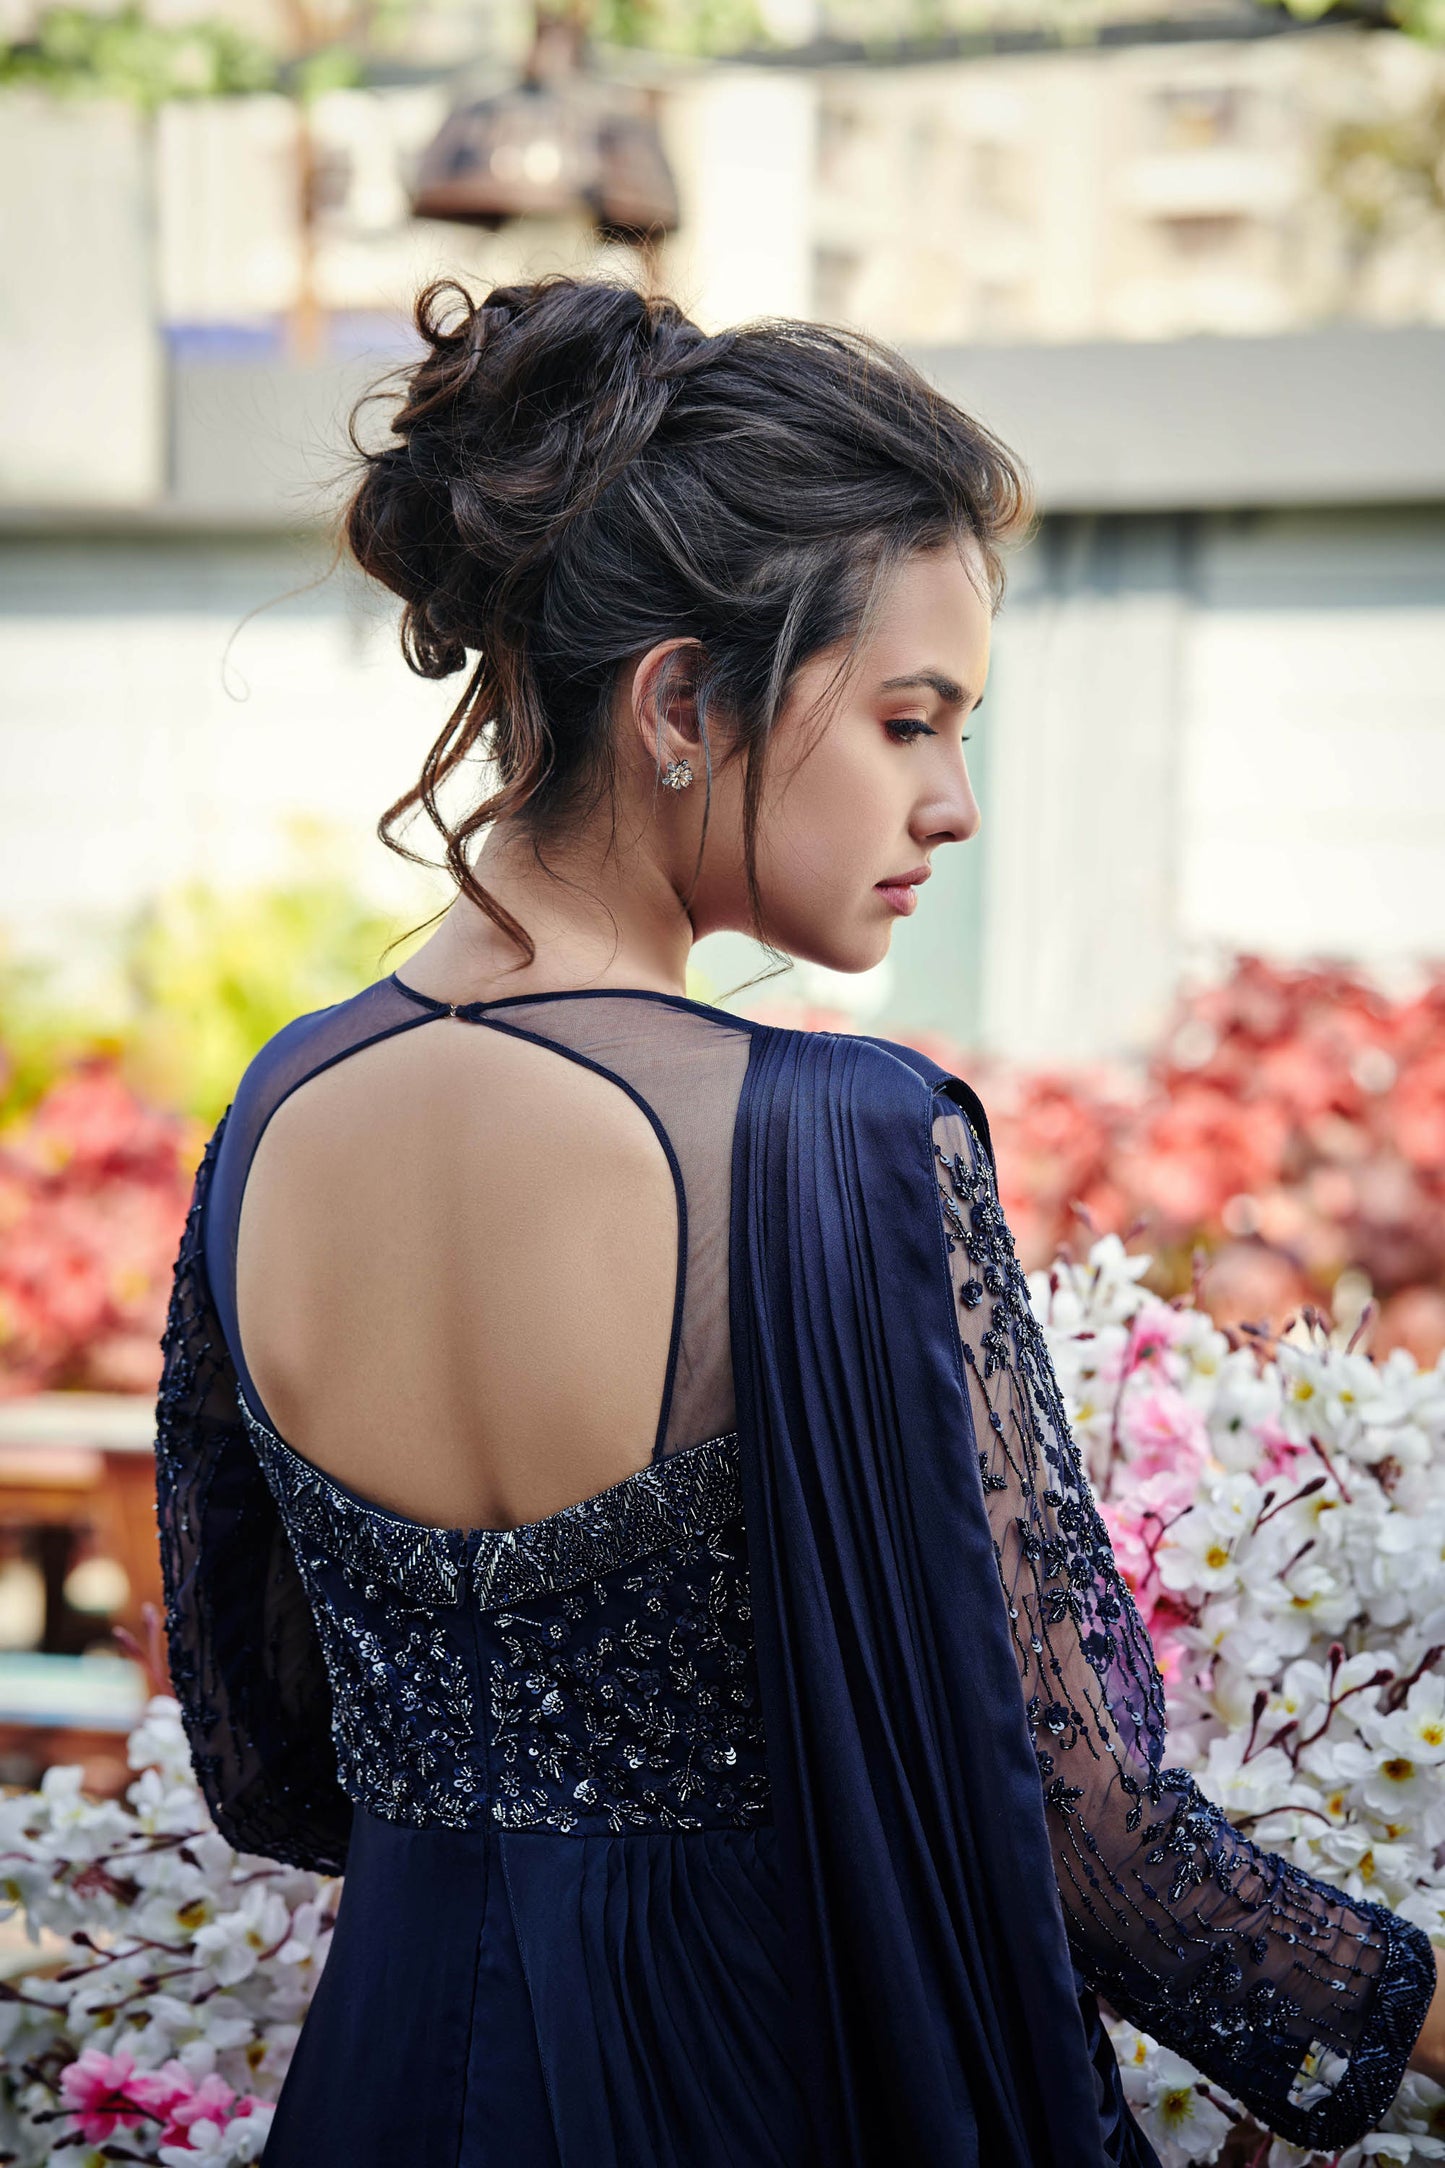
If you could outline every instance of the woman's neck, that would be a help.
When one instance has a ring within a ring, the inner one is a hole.
[[[529,965],[520,947],[467,896],[459,893],[432,935],[408,958],[402,973],[409,985],[435,999],[464,1002],[551,991],[614,986],[685,995],[687,962],[694,940],[692,924],[663,870],[621,841],[610,851],[570,844],[542,847],[546,865],[539,863],[529,837],[500,835],[494,827],[473,865],[476,881],[528,931],[536,951]]]

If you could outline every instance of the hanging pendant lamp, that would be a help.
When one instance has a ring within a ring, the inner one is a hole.
[[[575,16],[560,18],[542,12],[524,75],[515,87],[460,107],[450,115],[420,160],[411,204],[413,215],[492,228],[519,217],[586,217],[606,238],[647,242],[675,230],[680,220],[676,188],[645,93],[600,78],[588,68],[585,39]]]

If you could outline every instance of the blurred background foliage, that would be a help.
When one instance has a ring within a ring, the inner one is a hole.
[[[1374,1301],[1376,1353],[1403,1344],[1429,1362],[1445,1347],[1445,970],[1425,975],[1415,992],[1392,996],[1355,970],[1289,967],[1241,956],[1226,979],[1183,994],[1157,1046],[1141,1061],[1040,1068],[980,1055],[937,1033],[892,1031],[979,1086],[990,1112],[1008,1212],[1025,1266],[1039,1268],[1106,1231],[1141,1241],[1154,1257],[1150,1284],[1165,1296],[1183,1292],[1206,1263],[1203,1299],[1221,1321],[1263,1318],[1312,1302],[1352,1323]],[[175,1249],[200,1151],[255,1050],[293,1018],[342,1000],[402,962],[427,929],[402,927],[360,900],[332,840],[312,822],[293,822],[294,870],[275,883],[223,894],[200,880],[161,894],[119,931],[110,996],[77,1009],[58,1004],[43,977],[12,964],[0,972],[0,1397],[38,1389],[153,1390]],[[785,1027],[859,1030],[845,1013],[769,1002],[766,1018]],[[691,996],[708,1001],[723,991],[693,971]]]
[[[110,15],[75,6],[52,6],[39,15],[30,38],[0,48],[0,85],[31,85],[61,96],[88,93],[121,97],[146,108],[172,98],[236,95],[272,89],[279,78],[279,57],[258,39],[223,20],[198,20],[180,26],[152,22],[138,5],[130,4]]]
[[[284,89],[304,98],[367,82],[371,64],[405,50],[414,0],[348,1],[341,11],[293,0],[286,44],[272,47],[220,17],[173,22],[155,20],[134,0],[111,12],[63,3],[41,8],[25,37],[0,44],[0,85],[33,84],[59,94],[113,94],[150,109],[167,100]],[[969,42],[987,50],[991,33],[1004,25],[1033,27],[1046,40],[1086,44],[1122,11],[1107,0],[1041,0],[1025,9],[1009,0],[992,8],[983,0],[901,0],[884,10],[837,0],[811,7],[770,9],[753,0],[573,0],[544,12],[580,22],[596,45],[689,59],[786,52],[794,44],[858,45],[884,59],[901,48]],[[1445,43],[1445,0],[1252,0],[1261,16],[1284,11],[1298,20],[1373,23],[1394,26],[1429,43]]]
[[[117,924],[107,982],[80,1005],[57,998],[54,976],[35,961],[0,957],[0,1128],[28,1112],[70,1069],[87,1060],[105,1059],[129,1088],[152,1103],[211,1126],[225,1109],[239,1074],[261,1043],[293,1018],[344,998],[396,963],[400,950],[383,963],[385,946],[408,930],[369,904],[345,870],[339,840],[313,819],[292,819],[289,828],[294,868],[277,882],[224,891],[198,879],[157,895]]]

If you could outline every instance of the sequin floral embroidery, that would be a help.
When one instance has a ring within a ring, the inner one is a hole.
[[[694,1535],[632,1567],[497,1613],[489,1620],[504,1652],[490,1664],[491,1760],[497,1817],[506,1827],[568,1831],[751,1826],[768,1818],[768,1789],[753,1648],[742,1521],[738,1519]]]
[[[466,1826],[490,1815],[509,1827],[571,1831],[748,1826],[766,1817],[768,1798],[741,1513],[737,1433],[708,1440],[640,1470],[602,1493],[516,1530],[428,1528],[369,1504],[301,1456],[259,1419],[238,1390],[238,1402],[283,1517],[310,1597],[333,1691],[332,1730],[342,1782],[352,1798],[388,1820]],[[489,1737],[484,1741],[472,1691],[478,1641],[488,1688]]]
[[[255,1418],[242,1396],[239,1403],[279,1507],[309,1596],[331,1686],[331,1728],[340,1780],[351,1798],[381,1818],[417,1826],[465,1827],[481,1818],[486,1774],[476,1744],[476,1707],[462,1640],[465,1616],[454,1607],[454,1589],[435,1569],[425,1539],[436,1533],[364,1506],[304,1461]]]

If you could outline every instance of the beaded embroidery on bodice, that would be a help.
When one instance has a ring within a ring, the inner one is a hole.
[[[752,1826],[768,1818],[768,1789],[752,1638],[735,1432],[722,1435],[639,1471],[600,1494],[513,1530],[428,1528],[372,1505],[308,1462],[256,1416],[239,1391],[239,1405],[292,1543],[318,1627],[332,1692],[332,1731],[341,1781],[352,1800],[387,1820],[465,1828],[490,1818],[509,1828],[546,1827],[563,1833]]]

